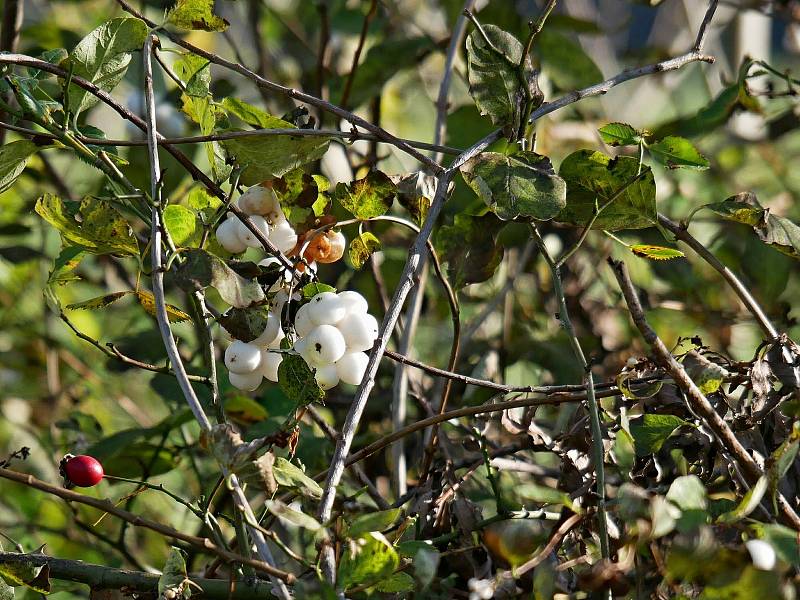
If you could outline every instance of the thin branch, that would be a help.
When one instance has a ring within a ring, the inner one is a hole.
[[[239,64],[234,63],[196,46],[186,41],[179,36],[168,31],[162,32],[176,44],[216,64],[238,73],[251,80],[261,87],[274,92],[282,94],[305,104],[320,108],[372,133],[382,140],[386,141],[417,160],[437,173],[441,173],[444,168],[385,130],[370,123],[366,120],[340,107],[309,94],[268,80]],[[117,0],[118,4],[127,12],[142,20],[150,27],[154,28],[159,26],[137,11],[124,0]]]
[[[162,233],[161,216],[163,209],[161,198],[161,175],[156,136],[157,136],[151,58],[154,44],[159,40],[154,36],[148,35],[143,48],[143,57],[148,149],[150,169],[152,210],[151,246],[152,282],[157,321],[164,345],[173,367],[184,397],[202,429],[207,432],[211,430],[211,424],[188,379],[171,330],[167,312],[164,290],[164,269],[162,265]],[[265,564],[272,566],[275,561],[262,533],[251,525],[257,525],[256,519],[235,475],[229,472],[225,465],[220,465],[233,493],[234,504],[248,522],[250,534],[258,550],[259,555]],[[271,572],[270,577],[280,595],[287,600],[291,597],[284,583],[286,579]]]
[[[756,300],[733,272],[720,262],[708,249],[689,233],[687,227],[679,225],[662,214],[658,214],[659,223],[673,233],[677,239],[681,240],[689,246],[725,279],[747,309],[751,313],[762,329],[770,339],[777,339],[779,333]]]
[[[351,66],[339,104],[343,108],[347,108],[349,98],[358,68],[361,55],[365,44],[369,26],[377,12],[378,3],[377,0],[371,0],[370,8],[364,17],[357,47],[354,53]]]
[[[561,542],[568,532],[583,519],[583,515],[578,514],[574,514],[564,521],[556,530],[542,550],[525,563],[514,570],[515,577],[520,577],[534,568],[556,551]]]
[[[742,474],[745,480],[751,485],[764,473],[736,436],[733,431],[686,372],[682,364],[677,361],[646,320],[645,314],[624,262],[609,258],[608,261],[618,282],[634,323],[655,354],[657,362],[672,375],[673,379],[684,393],[689,407],[705,422],[721,443],[732,463]],[[786,518],[795,529],[800,529],[800,518],[785,498],[779,494],[778,503]]]
[[[5,52],[15,52],[18,45],[24,14],[24,0],[4,0],[2,12],[2,22],[0,25],[0,51]],[[4,144],[5,136],[5,132],[0,130],[0,145]],[[0,110],[0,122],[4,121],[6,116],[4,112]]]
[[[584,373],[589,413],[593,459],[596,483],[598,531],[602,558],[610,557],[606,513],[604,450],[602,432],[600,424],[599,408],[590,364],[585,355],[569,315],[566,299],[561,279],[560,268],[549,254],[545,244],[535,224],[531,223],[530,228],[534,239],[551,272],[554,291],[559,307],[557,317],[567,335],[574,354],[578,360]]]
[[[142,592],[150,594],[157,594],[160,575],[156,573],[120,569],[87,563],[83,561],[57,558],[37,553],[23,554],[0,552],[0,564],[47,565],[49,569],[49,577],[53,579],[69,581],[85,584],[94,589],[124,589],[133,592]],[[200,588],[203,598],[226,600],[244,600],[254,598],[268,597],[271,584],[264,582],[231,582],[221,579],[204,579],[191,577],[192,583]]]
[[[61,498],[69,502],[75,502],[87,505],[126,521],[136,526],[145,528],[155,532],[165,537],[182,541],[198,548],[206,550],[218,556],[227,562],[237,562],[248,564],[256,569],[272,575],[290,583],[294,581],[294,575],[276,568],[260,560],[248,559],[243,556],[226,550],[216,545],[209,539],[190,535],[168,526],[145,518],[120,508],[108,499],[99,499],[72,491],[40,480],[31,475],[3,468],[0,468],[0,478],[16,482]]]
[[[518,67],[521,69],[524,65],[532,49],[535,39],[542,30],[545,22],[556,5],[558,0],[548,0],[548,4],[544,7],[536,21],[532,21],[529,23],[530,31],[523,50]]]

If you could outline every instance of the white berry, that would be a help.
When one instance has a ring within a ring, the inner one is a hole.
[[[261,350],[255,345],[238,340],[234,340],[228,347],[225,352],[224,362],[229,371],[239,374],[251,373],[259,368],[261,357]]]
[[[263,246],[256,236],[246,225],[242,224],[243,229],[239,229],[240,235],[240,239],[249,247],[257,248]],[[249,219],[253,226],[266,238],[268,238],[270,234],[270,227],[266,220],[261,215],[254,215],[249,217]]]
[[[323,292],[312,297],[308,304],[309,308],[309,317],[314,324],[319,325],[335,325],[341,321],[347,314],[347,309],[343,301],[334,292]]]
[[[288,221],[283,220],[277,223],[272,229],[269,236],[270,241],[275,245],[277,249],[286,254],[296,246],[298,237],[296,233]]]
[[[338,293],[337,295],[342,302],[344,304],[348,314],[357,313],[364,313],[368,312],[368,304],[365,298],[358,292],[346,290]]]
[[[298,309],[295,316],[294,324],[295,330],[298,336],[303,337],[307,336],[316,325],[310,318],[310,304],[305,304]]]
[[[282,341],[286,338],[282,328],[279,327],[277,335],[271,343],[267,345],[267,349],[280,349]]]
[[[770,544],[763,540],[754,539],[746,541],[745,545],[752,559],[753,565],[756,569],[764,570],[768,571],[774,569],[776,562],[776,553]]]
[[[304,338],[306,345],[303,351],[302,356],[311,367],[319,367],[331,364],[338,360],[344,355],[346,348],[344,339],[339,330],[330,325],[320,325],[314,329]]]
[[[253,391],[258,388],[262,381],[262,374],[260,370],[247,373],[236,373],[232,371],[228,373],[229,379],[232,385],[238,389],[244,391]]]
[[[378,334],[378,324],[376,318],[367,313],[353,313],[348,315],[336,325],[344,337],[348,352],[359,352],[368,350],[372,347]]]
[[[249,343],[262,348],[268,347],[276,338],[280,329],[280,321],[279,317],[271,312],[267,313],[267,320],[264,331],[256,338]]]
[[[364,376],[369,358],[364,352],[353,352],[344,355],[337,361],[336,365],[337,373],[341,381],[353,385],[359,385]]]
[[[321,389],[326,390],[333,388],[339,383],[339,376],[335,365],[329,365],[317,368],[315,374],[315,378]]]
[[[265,215],[275,211],[278,201],[272,189],[257,185],[251,187],[242,194],[238,201],[238,205],[242,210],[250,215]]]
[[[277,382],[278,380],[278,369],[282,361],[282,354],[277,352],[271,352],[267,350],[262,350],[262,358],[260,372],[263,376],[265,378],[270,381]]]
[[[246,250],[247,246],[239,238],[237,224],[229,219],[222,222],[216,230],[216,235],[218,243],[228,252],[235,254],[241,253]]]

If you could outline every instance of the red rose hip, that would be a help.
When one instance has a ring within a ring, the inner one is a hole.
[[[99,483],[104,477],[104,471],[100,462],[93,457],[86,455],[79,455],[77,456],[67,456],[62,463],[64,476],[72,484],[79,487],[92,487]]]

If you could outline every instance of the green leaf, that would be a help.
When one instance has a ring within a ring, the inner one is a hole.
[[[6,143],[0,148],[0,193],[9,189],[24,170],[30,156],[36,153],[39,147],[29,140],[20,140]]]
[[[349,526],[347,536],[355,538],[369,532],[380,532],[385,530],[395,523],[402,513],[401,509],[397,508],[357,516]]]
[[[273,466],[273,474],[276,481],[280,485],[295,489],[303,495],[318,499],[322,496],[322,489],[319,484],[305,474],[303,470],[286,459],[282,457],[276,457]]]
[[[728,198],[721,202],[708,204],[701,207],[709,209],[726,220],[733,221],[755,227],[762,226],[765,222],[767,212],[759,203],[756,196],[753,192],[743,192]]]
[[[158,580],[158,587],[159,597],[164,598],[185,598],[189,596],[187,567],[186,562],[186,553],[182,550],[176,547],[171,547],[170,553],[162,570],[162,573]]]
[[[330,187],[330,183],[324,176],[315,174],[308,174],[301,168],[292,171],[272,181],[272,187],[288,220],[299,234],[314,229],[318,226],[317,218],[325,214],[330,204],[330,200],[325,193]]]
[[[201,249],[187,249],[180,254],[186,259],[176,270],[174,276],[176,284],[186,291],[192,292],[202,290],[210,286],[216,289],[222,299],[233,307],[240,308],[246,308],[253,304],[265,300],[263,291],[256,281],[250,281],[243,278],[234,271],[220,258]]]
[[[800,227],[790,220],[786,218],[770,214],[766,218],[766,223],[756,228],[756,232],[761,240],[761,241],[786,255],[796,259],[800,259]]]
[[[229,22],[213,13],[214,4],[214,0],[177,0],[176,4],[167,14],[167,22],[172,24],[180,29],[187,30],[199,30],[215,32],[223,31],[228,28]]]
[[[259,108],[237,98],[231,97],[226,97],[221,103],[223,108],[243,121],[247,124],[257,128],[272,129],[295,128],[293,125],[277,117],[271,115],[265,111]]]
[[[796,567],[800,566],[800,540],[795,530],[778,524],[762,523],[755,523],[753,526],[760,538],[768,542],[775,550],[777,555],[786,563]]]
[[[518,125],[521,118],[522,106],[525,98],[521,80],[517,69],[523,52],[522,44],[511,34],[493,25],[485,25],[483,29],[492,45],[488,44],[477,28],[467,38],[468,71],[469,91],[482,115],[488,115],[494,124],[499,126]],[[526,76],[533,76],[529,59],[526,57],[525,66]]]
[[[537,37],[534,50],[541,61],[542,69],[558,88],[565,90],[579,89],[599,82],[604,79],[603,74],[591,58],[578,43],[560,33],[554,32],[551,28],[545,27]]]
[[[348,251],[350,260],[353,265],[356,269],[361,269],[374,252],[380,251],[381,244],[378,238],[370,232],[363,232],[351,240]]]
[[[301,406],[323,399],[325,394],[317,383],[313,372],[303,358],[294,354],[285,354],[278,369],[278,380],[280,388],[288,398]]]
[[[655,143],[648,144],[647,148],[653,157],[662,164],[671,169],[680,168],[682,167],[703,170],[709,168],[709,162],[704,156],[700,154],[693,144],[688,140],[684,138],[675,136],[668,136]]]
[[[589,150],[579,150],[565,158],[558,173],[567,183],[566,206],[554,220],[583,227],[590,221],[596,208],[604,205],[639,174],[639,161],[632,157],[620,156],[613,159],[602,153]],[[614,231],[624,229],[638,229],[651,227],[657,220],[654,177],[650,167],[643,167],[643,176],[624,190],[614,201],[601,212],[593,225],[593,229],[604,229]]]
[[[669,500],[683,511],[696,510],[705,510],[707,506],[707,494],[706,489],[701,480],[695,475],[687,475],[674,478],[665,497]]]
[[[57,196],[46,194],[37,200],[35,210],[41,217],[61,232],[63,238],[71,244],[96,255],[111,254],[124,254],[138,256],[139,252],[137,241],[129,225],[119,213],[108,203],[91,198],[84,199],[80,204],[77,211],[74,210],[76,203],[65,203]]]
[[[481,216],[459,214],[455,216],[453,225],[442,226],[437,234],[435,246],[442,260],[447,262],[448,277],[458,289],[465,285],[485,281],[491,277],[502,260],[504,253],[503,246],[497,243],[498,234],[505,224],[492,213]]]
[[[748,516],[751,512],[757,508],[766,492],[768,487],[768,478],[765,476],[761,476],[753,487],[750,488],[736,507],[732,510],[721,515],[717,518],[717,522],[727,524],[737,522]]]
[[[289,507],[278,499],[274,500],[268,500],[265,502],[266,508],[270,513],[282,520],[298,527],[312,531],[318,531],[321,527],[320,523],[312,517],[300,511],[295,510]]]
[[[321,158],[327,150],[331,138],[323,137],[305,137],[285,135],[260,135],[226,140],[221,143],[243,169],[240,181],[244,185],[250,186],[275,177],[279,177],[294,169]],[[281,128],[295,128],[292,124],[281,120],[281,124],[273,126]]]
[[[71,69],[73,74],[89,81],[105,91],[111,91],[123,79],[131,58],[131,51],[141,50],[147,35],[147,25],[137,18],[119,17],[107,22],[95,29],[79,42],[70,54],[65,68]],[[75,85],[69,85],[69,105],[76,117],[85,109],[95,104],[98,100],[93,94]]]
[[[181,55],[179,59],[173,64],[173,69],[175,73],[185,84],[185,92],[187,96],[204,98],[210,95],[211,76],[210,61],[193,53],[188,52]]]
[[[641,142],[642,134],[631,126],[625,123],[617,122],[613,122],[602,127],[598,130],[604,143],[614,147],[623,146],[637,145]]]
[[[264,332],[269,319],[276,319],[275,315],[271,316],[267,306],[256,306],[248,308],[233,308],[227,311],[217,319],[220,324],[234,339],[249,342],[255,339]]]
[[[332,286],[323,283],[317,282],[314,282],[307,284],[302,288],[302,292],[303,298],[307,300],[312,298],[318,294],[325,292],[336,292],[336,288]]]
[[[344,588],[357,584],[365,584],[376,583],[389,576],[395,571],[399,564],[399,558],[395,550],[381,533],[370,532],[356,541],[345,544],[338,570],[337,584]]]
[[[389,577],[379,582],[376,586],[377,591],[384,593],[397,593],[413,591],[415,587],[414,578],[406,572],[398,572],[393,574]]]
[[[365,177],[347,184],[340,182],[336,187],[332,195],[333,199],[337,201],[356,218],[365,220],[382,215],[388,211],[397,192],[395,184],[382,171],[370,171]]]
[[[200,244],[199,243],[202,232],[202,228],[194,212],[182,205],[168,205],[163,212],[163,222],[173,241],[177,247],[181,247]]]
[[[640,422],[631,423],[630,432],[633,437],[635,442],[637,455],[642,456],[655,453],[659,451],[667,439],[680,427],[689,423],[679,417],[673,415],[651,414],[645,414]]]
[[[568,493],[549,487],[530,482],[518,485],[516,488],[516,493],[525,498],[541,504],[550,505],[561,505],[577,513],[581,512],[580,507],[573,502]]]
[[[687,373],[700,389],[703,394],[710,394],[716,392],[722,384],[726,375],[728,375],[727,371],[701,354],[695,351],[691,351],[683,358],[683,363]]]
[[[549,159],[531,152],[522,151],[511,156],[496,152],[485,152],[466,162],[460,169],[465,181],[474,191],[500,219],[511,220],[520,217],[529,217],[539,220],[548,220],[554,217],[565,207],[567,190],[564,180],[555,174]]]
[[[195,211],[203,216],[207,224],[216,216],[217,211],[222,205],[222,201],[209,193],[203,187],[195,187],[189,193],[187,199],[188,206]]]
[[[677,249],[654,245],[639,244],[629,246],[629,250],[635,255],[641,258],[648,258],[648,259],[661,261],[684,257],[685,256],[683,252]]]

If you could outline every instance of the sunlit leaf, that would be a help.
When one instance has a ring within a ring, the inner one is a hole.
[[[395,184],[382,171],[370,171],[364,178],[354,181],[349,184],[339,183],[334,190],[332,195],[333,199],[337,201],[356,218],[364,220],[385,214],[391,206],[397,191]]]
[[[375,583],[391,575],[396,569],[399,563],[399,558],[395,550],[381,533],[371,532],[356,540],[345,543],[338,569],[337,584],[345,588],[355,584]]]
[[[377,237],[370,232],[364,232],[359,235],[350,241],[348,252],[350,260],[353,265],[356,269],[361,269],[374,252],[381,250],[381,244]]]
[[[181,29],[188,30],[199,30],[216,32],[226,30],[229,25],[228,21],[214,14],[214,0],[177,0],[176,4],[167,14],[167,22],[172,24]]]
[[[661,261],[684,257],[685,256],[682,251],[672,248],[660,246],[641,244],[636,244],[629,247],[630,251],[638,257]]]
[[[39,147],[31,141],[25,140],[19,140],[6,143],[0,148],[0,193],[5,191],[10,188],[26,167],[29,157],[38,151]]]
[[[628,124],[619,122],[613,122],[602,127],[598,130],[603,141],[610,146],[622,146],[637,145],[641,142],[642,136],[638,131]]]
[[[652,156],[662,164],[671,169],[684,167],[702,170],[709,168],[709,161],[702,155],[698,151],[690,141],[684,138],[676,136],[668,136],[655,143],[647,145],[647,147]]]

